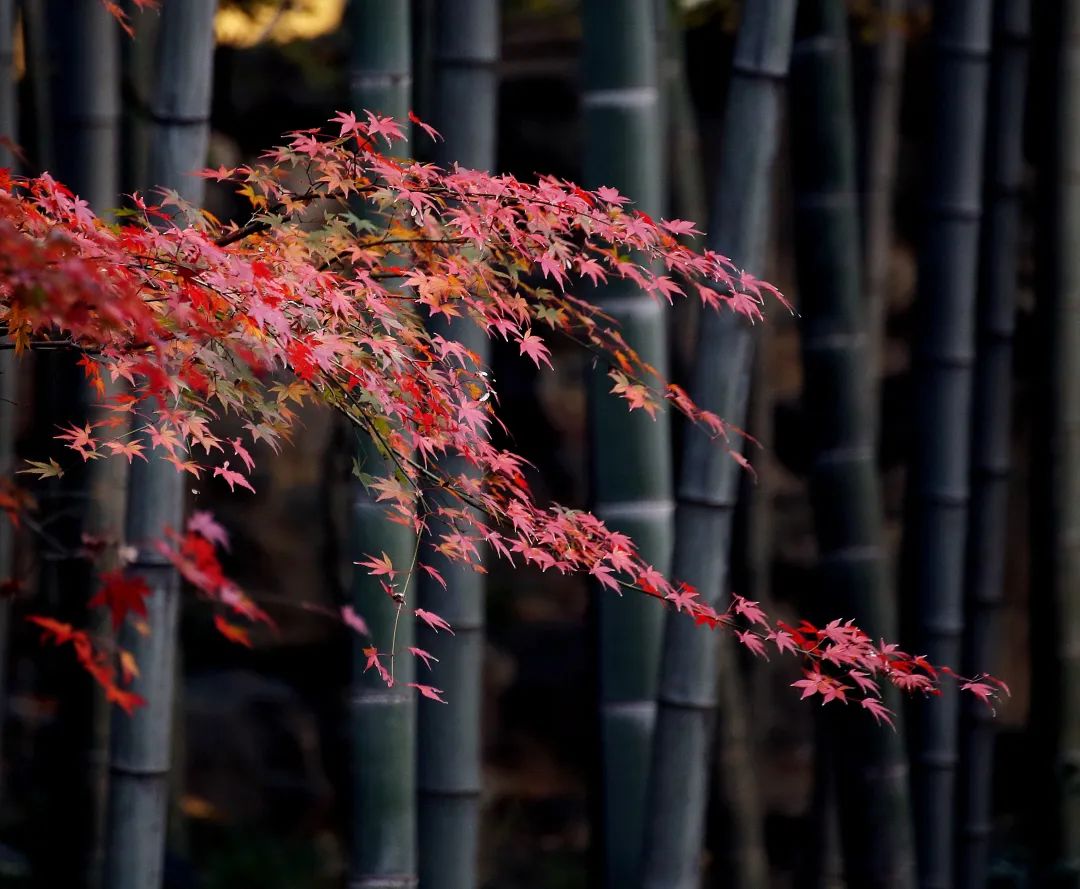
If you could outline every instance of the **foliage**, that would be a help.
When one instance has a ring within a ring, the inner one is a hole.
[[[701,625],[731,629],[757,655],[772,647],[802,656],[809,672],[798,686],[826,701],[855,699],[878,720],[889,720],[876,692],[882,679],[909,691],[933,692],[945,670],[836,621],[826,627],[772,625],[754,603],[736,597],[723,614],[700,601],[692,588],[671,582],[641,558],[633,542],[586,512],[536,503],[523,476],[523,458],[494,444],[486,429],[499,423],[491,378],[474,352],[428,329],[429,317],[468,318],[489,334],[510,341],[537,366],[549,362],[548,338],[567,336],[610,366],[614,394],[652,415],[667,401],[726,447],[735,431],[664,380],[627,345],[611,318],[570,289],[625,278],[659,301],[694,294],[708,308],[759,318],[765,299],[784,300],[777,290],[712,251],[697,252],[677,240],[696,231],[687,221],[650,219],[610,187],[589,191],[547,176],[532,185],[507,176],[396,159],[383,152],[403,138],[397,121],[339,112],[327,129],[298,131],[254,164],[202,174],[235,187],[254,209],[246,225],[224,224],[167,192],[157,204],[135,194],[117,224],[106,223],[47,173],[31,179],[0,174],[0,313],[15,351],[62,347],[81,352],[80,363],[110,418],[62,430],[59,437],[83,462],[118,455],[128,460],[164,459],[197,478],[207,471],[230,486],[252,490],[250,444],[262,440],[276,449],[287,439],[296,405],[317,399],[341,412],[390,462],[388,475],[355,470],[394,520],[420,531],[433,523],[435,551],[482,571],[481,550],[555,572],[587,572],[613,592],[634,589],[674,605]],[[270,619],[223,574],[215,551],[229,541],[208,515],[196,512],[185,529],[156,544],[194,588],[216,605],[218,630],[238,643],[249,644],[245,624]],[[123,707],[132,707],[113,668],[122,653],[76,629],[36,616],[51,642],[73,645],[80,661]],[[396,565],[382,553],[359,561],[404,613],[406,581],[416,569],[440,577],[418,552],[412,565]],[[94,603],[109,607],[116,622],[141,609],[143,591],[110,574]],[[394,641],[377,639],[368,648],[369,666],[394,683]],[[225,413],[239,417],[247,437],[223,438],[213,430]],[[963,687],[991,698],[1003,685],[981,676]],[[433,631],[451,629],[438,615],[418,609],[413,614]],[[471,471],[450,474],[447,455],[457,455]],[[28,471],[58,475],[64,468],[38,462]],[[350,613],[345,623],[363,633],[363,616]],[[105,377],[125,388],[106,396]],[[417,685],[420,693],[438,700],[438,689]]]

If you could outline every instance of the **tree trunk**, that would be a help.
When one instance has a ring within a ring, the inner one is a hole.
[[[642,836],[646,815],[646,787],[655,719],[658,664],[664,611],[645,596],[622,598],[597,590],[595,603],[599,690],[601,771],[599,843],[603,852],[603,886],[629,886],[639,880]],[[663,200],[663,175],[660,163],[659,89],[653,0],[587,0],[584,7],[584,48],[585,180],[588,187],[614,186],[647,213],[658,214]],[[620,400],[609,397],[611,382],[602,368],[590,374],[591,487],[594,512],[610,526],[633,537],[644,559],[666,573],[670,563],[673,514],[669,419],[665,411],[654,420],[642,412],[631,414]],[[629,283],[611,282],[596,292],[597,303],[618,322],[630,346],[647,362],[665,373],[667,361],[665,315],[661,305]]]
[[[969,517],[965,585],[965,632],[962,664],[966,675],[993,669],[997,656],[1008,532],[1013,337],[1015,324],[1023,155],[1024,112],[1027,81],[1030,0],[997,0],[988,117],[988,132],[984,196],[986,205],[980,250],[980,281],[976,314],[977,336],[971,444],[972,505]],[[960,838],[957,844],[957,872],[959,889],[980,889],[986,885],[992,810],[994,719],[989,709],[972,697],[963,699],[960,742],[959,803]]]
[[[733,670],[718,671],[718,646],[728,641],[697,626],[684,615],[669,612],[664,636],[656,733],[649,785],[642,882],[647,889],[692,889],[698,882],[715,721],[726,717],[717,707],[737,699],[723,684],[734,681]],[[745,6],[736,44],[716,202],[709,245],[754,270],[763,263],[772,202],[772,169],[777,147],[781,105],[791,49],[796,5],[794,0],[763,0]],[[739,472],[733,459],[697,428],[688,431],[676,512],[674,576],[695,585],[707,602],[722,609],[728,571],[732,518]],[[692,395],[698,404],[739,425],[743,421],[753,361],[753,337],[745,322],[730,313],[706,313],[702,317]],[[743,785],[743,823],[760,824],[755,787]],[[748,839],[750,858],[764,856],[759,827]],[[751,782],[750,773],[731,778]]]
[[[888,582],[889,562],[882,540],[882,511],[873,445],[874,426],[869,391],[874,381],[866,372],[867,336],[860,282],[854,124],[846,13],[842,0],[802,0],[791,72],[796,251],[802,330],[805,413],[809,420],[812,454],[810,485],[820,557],[821,620],[852,619],[873,638],[895,638],[896,613]],[[899,735],[879,727],[855,709],[828,708],[819,715],[828,728],[817,737],[830,744],[848,889],[900,889],[915,886],[906,764]],[[889,709],[898,710],[898,695],[883,688]]]
[[[1032,825],[1037,865],[1032,885],[1070,888],[1080,885],[1080,253],[1080,133],[1076,109],[1080,100],[1080,0],[1041,1],[1031,5],[1039,55],[1049,77],[1032,93],[1050,103],[1036,142],[1040,149],[1040,255],[1036,318],[1039,365],[1037,414],[1033,440],[1032,582],[1031,586],[1033,671],[1031,724],[1035,731],[1035,760],[1039,773]]]
[[[416,732],[417,708],[416,693],[405,684],[414,680],[414,657],[406,651],[413,642],[413,583],[402,590],[405,601],[400,607],[384,593],[378,579],[354,568],[351,590],[353,608],[366,620],[376,646],[393,644],[395,683],[389,688],[372,669],[364,673],[364,641],[355,641],[352,703],[353,753],[353,810],[350,877],[351,889],[366,887],[409,887],[417,885]],[[410,105],[411,71],[410,0],[353,0],[349,8],[352,41],[350,84],[353,108],[358,112],[364,109],[394,117],[405,126]],[[365,553],[387,553],[400,572],[412,564],[417,539],[410,529],[388,521],[386,511],[359,482],[353,488],[351,553],[354,559]],[[387,471],[387,463],[366,435],[359,447],[359,460],[365,472],[379,474]],[[423,702],[430,707],[447,706],[430,701]]]
[[[157,889],[162,885],[173,733],[180,589],[179,577],[170,563],[155,549],[154,542],[165,537],[166,528],[182,528],[185,490],[183,478],[170,463],[153,453],[149,435],[143,436],[149,461],[135,461],[130,472],[127,513],[127,540],[138,551],[129,571],[144,580],[152,592],[146,601],[152,634],[144,636],[128,625],[121,630],[119,645],[133,653],[141,671],[132,688],[149,702],[130,716],[114,711],[110,744],[110,776],[105,878],[106,889]],[[195,206],[202,202],[205,181],[189,174],[205,165],[209,128],[216,0],[189,0],[163,4],[157,56],[158,66],[151,106],[154,121],[149,135],[148,178],[154,186],[173,189]]]
[[[440,660],[431,673],[430,683],[444,690],[449,707],[421,701],[418,716],[418,786],[419,876],[421,884],[432,889],[472,889],[478,884],[477,869],[481,781],[481,734],[482,670],[484,654],[485,575],[437,555],[430,559],[446,581],[446,590],[425,573],[416,580],[419,605],[444,617],[453,626],[455,636],[431,635],[423,646]],[[496,0],[465,0],[455,3],[438,2],[433,11],[433,39],[431,121],[445,139],[428,148],[436,164],[448,168],[455,163],[488,171],[495,166],[498,86],[496,67],[499,53],[499,12]],[[487,335],[466,317],[449,324],[433,318],[428,327],[465,344],[486,366],[489,352]],[[455,475],[469,470],[463,460],[447,459],[445,469]]]
[[[915,649],[936,664],[959,664],[963,618],[963,573],[969,490],[969,457],[975,303],[992,5],[984,0],[943,0],[934,6],[934,117],[929,159],[929,187],[917,303],[917,339],[913,346],[915,423],[915,448],[909,472],[907,537],[908,577],[917,623]],[[958,692],[947,685],[939,698],[912,703],[913,792],[920,886],[924,889],[948,889],[953,881],[954,781],[957,754]]]

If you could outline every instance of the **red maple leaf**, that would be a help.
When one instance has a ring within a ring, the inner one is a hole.
[[[110,609],[113,628],[118,629],[130,611],[144,618],[147,614],[145,600],[152,591],[141,577],[129,577],[119,571],[110,571],[100,575],[101,586],[89,603],[90,607],[105,606]]]
[[[214,624],[219,633],[231,642],[241,645],[250,649],[253,647],[246,629],[232,624],[219,615],[215,615]]]
[[[108,702],[115,704],[125,711],[130,717],[136,708],[146,704],[146,699],[136,693],[122,689],[114,684],[109,684],[105,686],[105,691]]]
[[[63,623],[52,618],[36,615],[31,615],[26,618],[29,622],[36,624],[43,629],[42,642],[50,641],[55,645],[62,645],[73,639],[80,632],[74,630],[71,624]]]

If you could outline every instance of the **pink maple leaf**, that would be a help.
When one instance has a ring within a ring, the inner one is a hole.
[[[779,652],[782,654],[786,651],[797,653],[797,648],[791,634],[782,630],[777,631],[772,631],[767,635],[766,640],[774,642]]]
[[[448,702],[441,697],[443,690],[430,686],[417,683],[407,683],[408,686],[416,689],[424,696],[435,701],[446,704]]]
[[[759,606],[759,602],[748,600],[737,594],[733,596],[733,606],[736,613],[744,617],[752,623],[756,623],[768,628],[769,624],[764,612]]]
[[[698,591],[690,585],[684,582],[680,584],[678,588],[667,595],[666,599],[674,604],[678,612],[681,612],[684,608],[688,611],[692,611],[695,604],[693,600],[699,596]]]
[[[750,630],[745,631],[734,631],[738,641],[756,655],[768,660],[768,656],[765,649],[762,639]]]
[[[190,532],[197,533],[213,544],[218,545],[227,550],[231,547],[227,531],[216,521],[211,513],[207,511],[200,510],[192,513],[186,525],[186,529]]]
[[[425,650],[416,647],[408,646],[408,651],[416,657],[424,662],[424,663],[430,671],[432,662],[439,662],[439,659],[435,657]]]
[[[520,341],[520,354],[528,355],[539,368],[541,362],[546,363],[551,369],[552,365],[549,357],[550,353],[548,349],[541,338],[528,331]]]
[[[222,466],[215,468],[213,473],[214,477],[222,477],[230,487],[230,491],[234,491],[236,485],[246,488],[254,493],[256,491],[245,476],[238,472],[229,469],[229,461],[225,461]]]
[[[341,608],[341,616],[344,623],[351,629],[360,634],[370,636],[370,631],[364,619],[350,606],[345,606]]]
[[[887,723],[895,732],[896,728],[893,717],[894,715],[879,699],[872,697],[865,697],[860,700],[861,706],[870,712],[878,724]]]
[[[453,631],[449,623],[445,621],[442,617],[434,613],[421,608],[416,608],[414,614],[437,632],[444,629],[454,635]]]

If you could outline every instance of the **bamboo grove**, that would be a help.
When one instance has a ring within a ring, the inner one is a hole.
[[[1080,731],[1075,507],[1080,449],[1074,225],[1080,0],[582,0],[578,3],[477,0],[44,0],[0,0],[0,585],[0,702],[7,713],[0,760],[22,762],[27,701],[47,702],[41,781],[0,783],[0,866],[8,833],[28,849],[19,886],[155,889],[178,884],[174,864],[226,820],[191,791],[189,664],[296,662],[297,684],[320,690],[317,765],[333,774],[331,801],[318,811],[341,850],[319,855],[322,878],[295,885],[441,889],[568,884],[651,889],[788,885],[928,889],[1074,885],[1080,836],[1074,764]],[[266,491],[290,450],[335,477],[336,538],[322,556],[328,585],[263,596],[251,524],[270,520]],[[558,878],[538,864],[501,876],[499,836],[527,832],[493,802],[516,780],[581,788],[580,873]],[[243,108],[244,64],[305,72],[258,87],[286,105],[322,88],[337,103],[257,149],[224,146],[222,107]],[[515,775],[507,750],[530,750],[491,683],[527,683],[531,670],[559,691],[539,730],[575,739],[565,772],[532,750],[541,778]],[[572,643],[559,649],[523,628],[512,669],[499,660],[523,613],[522,584],[542,622],[574,600]],[[570,45],[572,100],[519,85],[552,75],[530,52]],[[283,21],[304,15],[332,21],[321,45],[278,38]],[[1002,790],[1020,725],[1032,762],[1023,793]],[[313,619],[323,635],[305,656],[262,653]],[[224,49],[222,15],[248,16],[255,33],[243,51]],[[539,437],[580,414],[580,454]],[[778,798],[803,806],[793,837],[777,837]],[[561,461],[581,463],[579,490],[547,471]],[[796,548],[797,580],[775,567]],[[285,886],[269,858],[251,869]],[[536,156],[568,169],[524,171]],[[332,445],[315,453],[313,425]]]

